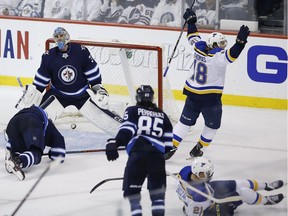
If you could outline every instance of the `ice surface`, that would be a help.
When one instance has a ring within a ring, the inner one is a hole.
[[[223,120],[222,125],[213,142],[204,154],[214,162],[215,168],[214,179],[238,179],[247,178],[262,181],[273,181],[277,179],[282,179],[287,182],[287,111],[238,107],[223,106]],[[48,172],[20,208],[16,215],[23,216],[110,216],[129,215],[129,203],[122,198],[121,180],[107,182],[90,194],[89,192],[95,184],[107,178],[122,177],[127,157],[125,151],[120,151],[120,156],[118,160],[113,162],[108,162],[104,153],[68,154],[64,163]],[[0,126],[1,132],[0,137],[0,156],[1,160],[0,173],[0,216],[11,215],[48,165],[50,160],[45,156],[39,165],[25,170],[26,176],[25,181],[20,181],[13,175],[8,174],[4,167],[4,151],[5,143],[2,131],[9,120],[17,110],[13,107],[22,93],[18,87],[1,87],[0,88]],[[89,123],[79,123],[76,129],[72,130],[69,125],[58,125],[65,138],[68,150],[103,148],[106,140],[109,136],[101,132]],[[196,142],[202,130],[203,121],[200,117],[194,129],[180,146],[177,152],[167,163],[167,171],[177,172],[191,161],[186,160],[188,153]],[[235,215],[252,216],[287,216],[287,198],[277,206],[249,206],[244,204],[238,208]],[[174,179],[167,177],[168,182],[166,196],[166,216],[182,216],[182,204],[176,196]],[[150,201],[145,182],[142,192],[143,196],[142,201],[144,215],[150,215]],[[287,186],[272,193],[282,192],[287,196]],[[182,108],[183,103],[179,102],[179,107]]]

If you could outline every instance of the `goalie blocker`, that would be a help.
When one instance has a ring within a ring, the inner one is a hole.
[[[29,84],[31,85],[26,85],[24,90],[22,90],[23,92],[23,94],[17,103],[15,107],[16,108],[19,110],[21,110],[25,108],[27,108],[33,105],[39,106],[43,97],[42,93],[36,89],[36,87],[37,86]]]

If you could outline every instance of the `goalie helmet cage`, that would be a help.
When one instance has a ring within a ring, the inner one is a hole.
[[[81,40],[72,40],[69,42],[81,44],[87,48],[99,66],[102,79],[102,84],[107,90],[110,96],[109,101],[109,109],[116,112],[121,116],[123,116],[125,108],[130,105],[135,105],[136,101],[135,99],[136,89],[141,85],[151,85],[155,93],[155,98],[154,102],[167,113],[172,123],[174,124],[178,121],[180,114],[169,82],[168,77],[163,77],[163,50],[161,46],[126,43],[121,43],[116,40],[109,42]],[[54,40],[51,38],[46,41],[46,51],[56,45],[55,44]],[[61,117],[73,115],[65,110],[65,114]]]

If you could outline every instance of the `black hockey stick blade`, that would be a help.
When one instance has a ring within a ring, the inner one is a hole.
[[[91,194],[94,190],[95,190],[100,186],[105,183],[109,181],[119,180],[123,180],[125,178],[121,177],[117,177],[115,178],[108,178],[101,181],[93,187],[90,191]],[[179,173],[173,173],[173,175],[177,175]]]
[[[94,190],[95,190],[100,186],[105,183],[109,181],[119,180],[123,180],[123,177],[118,177],[114,178],[108,178],[101,181],[93,187],[90,191],[91,194]]]

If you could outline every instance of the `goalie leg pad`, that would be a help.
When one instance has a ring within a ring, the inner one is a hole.
[[[41,92],[37,90],[35,85],[26,85],[22,95],[15,107],[20,110],[26,108],[31,107],[34,103],[34,105],[39,106],[40,103],[43,97],[42,93]]]
[[[121,123],[122,119],[111,111],[106,109],[105,110],[98,107],[92,102],[88,99],[79,111],[85,117],[93,124],[97,127],[105,132],[106,132],[111,135],[114,136],[118,133],[119,127]]]
[[[41,106],[47,113],[48,114],[48,118],[51,119],[52,122],[56,122],[54,121],[64,112],[64,108],[60,103],[57,98],[53,95],[51,95]]]

